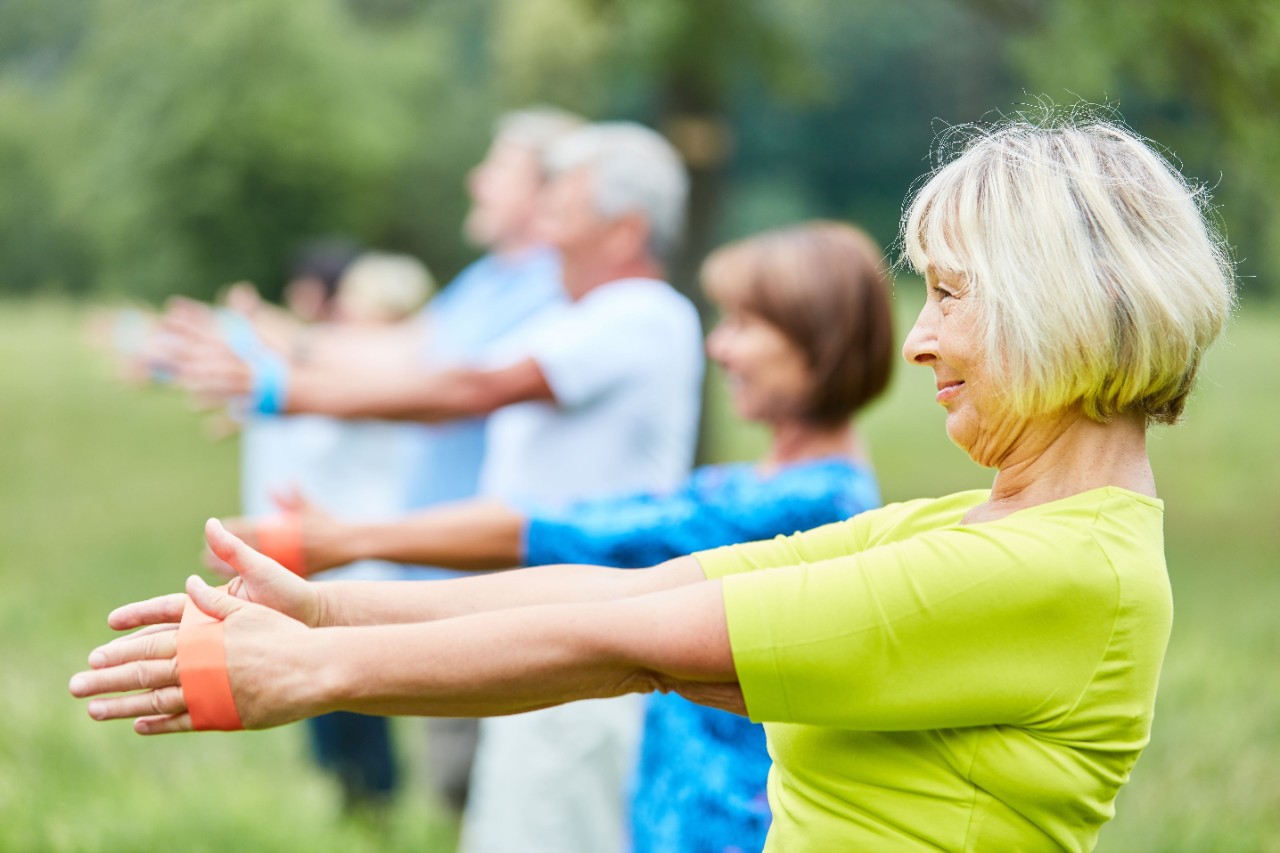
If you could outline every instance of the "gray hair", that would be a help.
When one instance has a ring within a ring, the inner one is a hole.
[[[593,170],[596,213],[608,218],[616,218],[629,213],[641,213],[649,223],[649,248],[657,258],[667,258],[679,244],[683,232],[689,179],[680,156],[669,142],[657,132],[635,123],[612,122],[588,125],[567,136],[552,148],[548,162],[552,175],[588,166]]]
[[[502,114],[495,123],[494,140],[516,144],[531,149],[544,165],[553,146],[570,134],[582,128],[586,123],[585,119],[575,114],[559,108],[545,105],[536,105]]]
[[[1191,184],[1143,139],[1115,123],[1072,115],[1066,120],[1012,121],[994,129],[972,128],[969,143],[956,158],[940,168],[916,194],[902,220],[906,257],[921,274],[929,268],[955,276],[969,288],[979,308],[988,361],[1018,412],[1043,412],[1078,402],[1095,421],[1138,410],[1150,421],[1173,423],[1180,416],[1203,352],[1220,331],[1234,303],[1234,276],[1228,248],[1209,222],[1212,213],[1205,188]]]

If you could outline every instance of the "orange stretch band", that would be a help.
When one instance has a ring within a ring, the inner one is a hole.
[[[235,704],[227,671],[223,622],[204,613],[188,597],[177,635],[177,664],[179,679],[194,729],[198,731],[214,730],[231,731],[244,729]]]
[[[279,563],[288,570],[304,578],[308,575],[304,555],[301,515],[291,512],[261,520],[257,526],[257,547],[260,552]]]

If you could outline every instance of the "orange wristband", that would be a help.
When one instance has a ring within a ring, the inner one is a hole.
[[[178,631],[176,656],[179,679],[193,727],[197,731],[215,730],[232,731],[244,729],[234,701],[227,670],[223,622],[202,612],[188,597]]]
[[[301,515],[290,512],[261,520],[256,528],[258,550],[300,577],[307,577],[308,573],[305,563],[305,554],[303,544]]]

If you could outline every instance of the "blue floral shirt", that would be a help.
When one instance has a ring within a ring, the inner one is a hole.
[[[835,458],[789,466],[763,478],[750,463],[699,468],[681,488],[669,493],[645,493],[578,503],[560,511],[531,511],[525,535],[526,565],[577,563],[643,568],[699,550],[789,534],[841,520],[880,505],[878,486],[869,469]],[[763,727],[736,715],[701,706],[674,695],[650,695],[631,813],[634,853],[754,853],[763,847],[770,819],[765,786],[770,765]]]

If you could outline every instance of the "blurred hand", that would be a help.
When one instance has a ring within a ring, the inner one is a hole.
[[[282,511],[296,515],[301,525],[301,539],[305,566],[310,575],[352,562],[351,557],[343,547],[349,534],[347,525],[308,499],[296,486],[285,492],[274,494],[272,498]]]
[[[173,372],[171,365],[166,362],[168,338],[160,323],[160,316],[148,310],[133,307],[120,309],[99,308],[90,310],[85,321],[85,339],[88,344],[112,360],[117,377],[129,384],[137,386],[155,382],[168,382]]]
[[[297,650],[305,640],[306,627],[276,611],[210,587],[193,575],[187,582],[187,594],[203,612],[223,622],[228,677],[236,707],[245,728],[268,728],[308,715],[309,670],[297,657]],[[98,720],[136,718],[134,730],[145,735],[192,731],[192,722],[178,676],[176,630],[139,632],[95,649],[89,656],[91,670],[74,675],[68,685],[72,695],[82,698],[138,690],[128,695],[94,699],[88,706],[89,715]]]
[[[223,527],[217,519],[210,519],[204,528],[208,552],[217,560],[231,580],[226,592],[237,598],[267,607],[311,627],[318,627],[324,622],[324,608],[319,589],[253,549]],[[181,592],[123,606],[111,612],[108,617],[108,625],[115,630],[129,630],[137,628],[174,629],[180,620],[187,597]]]
[[[255,312],[262,307],[263,301],[258,291],[253,283],[248,281],[240,281],[232,284],[228,287],[223,302],[228,308],[247,317],[252,317]]]
[[[191,300],[177,299],[169,301],[162,326],[169,336],[168,361],[175,366],[177,384],[192,393],[199,405],[220,405],[232,399],[248,396],[252,389],[252,371],[249,365],[233,351],[219,329],[216,315],[209,307]]]
[[[273,494],[272,498],[281,511],[296,516],[301,529],[301,540],[304,565],[309,576],[351,562],[352,558],[345,547],[350,528],[304,496],[300,489],[294,487],[286,491]],[[259,519],[238,517],[225,520],[226,529],[251,547],[259,547]],[[234,578],[236,571],[210,549],[206,547],[203,560],[206,566],[223,577]]]

